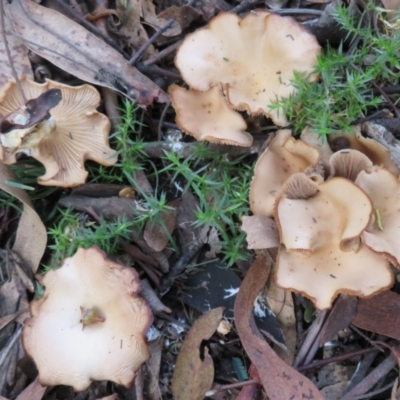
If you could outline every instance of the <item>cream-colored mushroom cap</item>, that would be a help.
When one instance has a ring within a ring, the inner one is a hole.
[[[85,160],[92,160],[107,166],[113,165],[117,160],[116,153],[108,146],[108,137],[110,129],[110,123],[107,117],[96,110],[100,102],[100,96],[96,89],[89,85],[74,87],[48,80],[42,85],[25,78],[21,78],[21,85],[27,100],[35,99],[43,93],[50,89],[61,89],[62,99],[57,106],[50,110],[51,117],[39,123],[34,127],[28,130],[18,129],[5,133],[0,133],[0,138],[3,152],[1,161],[6,164],[12,164],[16,162],[16,155],[22,153],[33,157],[42,163],[46,169],[46,173],[37,180],[42,185],[52,186],[73,187],[84,183],[88,175],[84,165]],[[0,113],[3,117],[24,107],[24,101],[15,82],[9,82],[0,93]]]
[[[375,222],[364,231],[362,237],[366,245],[374,251],[384,255],[398,267],[400,267],[400,183],[398,178],[390,172],[383,168],[375,167],[368,171],[364,171],[359,174],[355,182],[371,199],[376,217]]]
[[[87,250],[80,248],[74,256],[65,260],[61,268],[49,272],[44,276],[45,293],[43,298],[31,302],[32,318],[25,321],[23,331],[23,343],[27,352],[33,359],[39,371],[39,380],[42,385],[69,385],[80,391],[86,389],[93,380],[109,380],[127,387],[131,384],[138,369],[149,357],[145,336],[152,321],[152,314],[148,305],[138,294],[140,290],[140,282],[137,274],[133,269],[120,266],[108,259],[103,251],[95,246]]]
[[[171,97],[172,104],[176,112],[176,122],[181,130],[201,141],[206,141],[248,147],[253,143],[253,137],[246,131],[246,123],[239,113],[234,111],[229,108],[219,86],[215,86],[204,92],[193,90],[187,90],[176,85],[171,85],[169,89],[169,93]]]
[[[332,302],[339,293],[348,293],[361,296],[368,296],[390,287],[394,281],[387,261],[361,244],[360,236],[370,222],[373,210],[371,202],[367,195],[353,183],[347,179],[334,177],[323,183],[317,184],[302,173],[292,175],[284,185],[282,198],[279,199],[275,212],[275,217],[280,234],[281,247],[278,258],[275,279],[279,286],[299,292],[310,298],[318,309],[325,309],[331,306]]]
[[[346,178],[354,182],[361,171],[372,168],[373,164],[371,160],[365,155],[357,150],[348,149],[346,150],[341,150],[334,153],[331,157],[329,161],[330,164],[331,176],[341,177]]]
[[[175,63],[186,83],[192,88],[204,91],[221,82],[229,102],[233,108],[255,114],[263,113],[272,118],[275,123],[282,126],[287,125],[287,120],[282,110],[271,110],[269,106],[271,102],[294,93],[296,89],[290,84],[294,77],[293,71],[297,71],[312,81],[318,78],[317,74],[312,74],[320,49],[315,37],[304,29],[301,24],[289,17],[283,17],[264,11],[258,10],[248,14],[242,19],[235,14],[223,12],[210,21],[208,27],[199,29],[191,35],[187,35],[176,56]]]
[[[255,166],[254,175],[250,188],[250,203],[251,211],[256,215],[272,216],[276,199],[281,193],[282,186],[289,177],[295,173],[306,171],[307,168],[316,166],[319,159],[319,152],[314,148],[301,141],[295,140],[291,135],[291,130],[278,130],[274,138],[266,149],[259,157]]]

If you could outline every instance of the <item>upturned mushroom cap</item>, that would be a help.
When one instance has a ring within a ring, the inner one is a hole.
[[[355,183],[371,198],[376,218],[374,224],[370,225],[363,233],[362,237],[366,245],[374,251],[383,255],[389,259],[395,265],[400,268],[400,244],[399,240],[400,232],[400,183],[398,178],[386,169],[375,167],[367,171],[362,171],[358,176]]]
[[[138,369],[149,357],[145,336],[152,321],[152,314],[148,305],[138,294],[140,290],[140,283],[137,273],[132,269],[123,267],[106,258],[105,253],[95,246],[87,250],[80,248],[74,256],[65,260],[61,268],[48,272],[43,280],[46,290],[43,298],[31,302],[32,318],[25,321],[23,332],[23,343],[27,352],[34,360],[39,372],[39,380],[42,385],[69,385],[80,391],[86,389],[93,380],[108,380],[127,386],[131,384]]]
[[[274,138],[266,149],[259,157],[255,166],[254,175],[250,188],[250,206],[253,214],[257,215],[272,216],[275,202],[277,197],[281,194],[281,188],[285,181],[294,173],[303,172],[310,167],[316,166],[319,160],[319,152],[314,148],[301,141],[296,141],[291,135],[291,130],[278,130]]]
[[[335,151],[344,149],[343,144],[347,141],[347,148],[359,151],[367,156],[373,163],[375,165],[384,167],[396,175],[400,175],[400,170],[392,160],[390,154],[390,150],[373,139],[367,138],[362,135],[358,126],[353,132],[342,134],[333,134],[329,135],[329,141],[331,148]],[[335,147],[335,142],[339,142],[339,148]]]
[[[352,182],[344,178],[332,178],[321,184],[315,183],[304,174],[299,173],[292,176],[285,184],[282,197],[278,201],[275,211],[275,218],[280,234],[281,247],[278,258],[275,279],[280,287],[296,291],[310,298],[318,309],[328,308],[339,293],[348,293],[361,296],[368,296],[390,287],[394,281],[387,261],[361,244],[360,236],[365,228],[369,225],[373,210],[371,202],[367,195]]]
[[[176,112],[176,122],[181,130],[201,141],[206,141],[246,147],[252,146],[253,138],[246,130],[246,123],[239,113],[234,111],[229,108],[219,86],[215,86],[204,92],[193,90],[187,90],[176,85],[171,85],[169,88],[172,104]]]
[[[365,155],[357,150],[348,149],[338,151],[332,155],[329,161],[330,164],[331,176],[340,177],[346,178],[354,182],[361,171],[372,168],[373,164],[371,160]]]
[[[96,89],[89,85],[73,87],[49,80],[41,85],[23,77],[20,82],[27,100],[35,99],[45,92],[50,89],[61,89],[62,99],[57,106],[50,110],[51,117],[28,129],[17,129],[0,135],[2,151],[1,161],[6,164],[12,164],[16,162],[16,156],[19,152],[33,157],[42,163],[46,169],[46,174],[37,179],[41,185],[71,187],[84,183],[88,174],[84,166],[85,160],[92,160],[107,166],[113,165],[117,160],[116,153],[108,145],[108,137],[110,129],[110,122],[106,116],[96,111],[100,101],[100,97]],[[0,114],[4,117],[19,110],[24,110],[24,102],[15,82],[8,82],[0,93]]]
[[[295,89],[289,82],[294,79],[293,71],[296,70],[313,81],[318,78],[317,74],[312,74],[320,49],[316,39],[292,18],[279,16],[268,12],[258,10],[248,14],[242,19],[235,14],[223,12],[210,21],[209,25],[187,36],[177,53],[175,63],[186,83],[191,87],[203,91],[218,83],[222,84],[229,102],[233,108],[255,114],[263,113],[272,118],[275,123],[282,126],[288,124],[282,110],[270,110],[269,106],[271,102],[294,93]]]

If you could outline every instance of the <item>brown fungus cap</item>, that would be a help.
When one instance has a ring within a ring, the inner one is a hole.
[[[296,141],[291,135],[291,130],[278,130],[276,135],[267,148],[259,157],[255,166],[254,175],[250,189],[250,206],[254,215],[273,216],[274,203],[281,193],[282,186],[287,179],[295,173],[306,171],[308,168],[316,166],[319,160],[319,154],[317,150],[302,141]]]
[[[229,102],[233,108],[253,114],[264,114],[272,118],[277,125],[288,125],[282,110],[271,110],[269,106],[271,102],[294,93],[295,89],[290,82],[294,77],[293,71],[296,70],[313,81],[319,77],[312,73],[321,49],[315,37],[304,29],[300,23],[289,17],[284,17],[260,10],[249,13],[242,19],[233,13],[222,12],[212,19],[206,28],[202,28],[187,36],[177,53],[175,63],[186,83],[192,88],[204,91],[217,84],[222,84]]]
[[[107,117],[96,110],[100,102],[100,97],[96,89],[89,85],[73,87],[49,80],[42,85],[22,77],[21,84],[27,100],[35,99],[50,89],[61,89],[62,100],[49,111],[50,117],[26,129],[16,129],[0,134],[1,148],[1,161],[5,164],[15,164],[17,154],[22,153],[35,158],[45,166],[47,172],[37,179],[41,185],[53,186],[73,187],[84,183],[88,174],[84,166],[85,160],[92,160],[107,166],[113,165],[117,160],[116,153],[108,146],[108,137],[110,129],[110,123]],[[15,82],[8,82],[0,93],[0,114],[4,117],[15,114],[22,122],[26,122],[26,108],[22,97]]]
[[[149,357],[145,336],[153,318],[149,306],[138,294],[140,290],[140,283],[138,275],[133,269],[120,266],[108,259],[103,251],[95,246],[87,250],[80,248],[74,256],[65,260],[61,268],[48,272],[42,281],[46,288],[44,298],[32,300],[31,307],[32,318],[25,321],[23,331],[23,343],[27,352],[33,359],[39,371],[39,380],[42,385],[69,385],[80,391],[86,389],[93,380],[109,380],[128,387],[132,382],[138,369]]]
[[[229,108],[219,86],[215,86],[204,92],[193,90],[187,90],[176,85],[171,85],[169,88],[172,104],[176,112],[176,122],[181,130],[194,137],[198,140],[247,147],[251,146],[254,138],[246,131],[246,124],[243,118],[236,112]]]
[[[399,269],[400,265],[400,244],[399,240],[400,234],[400,183],[398,178],[384,168],[375,167],[367,171],[362,171],[358,176],[355,182],[370,198],[373,204],[375,215],[375,221],[363,233],[362,237],[365,244],[375,252],[382,254],[395,264]]]
[[[352,182],[344,178],[332,178],[321,184],[314,183],[304,174],[299,173],[292,176],[285,184],[282,197],[278,201],[275,211],[275,218],[280,234],[281,247],[278,258],[275,278],[278,286],[299,292],[310,298],[318,309],[328,309],[338,293],[348,293],[361,296],[368,296],[390,287],[394,283],[388,261],[361,244],[360,237],[364,229],[369,225],[373,210],[371,202],[367,195]]]
[[[396,175],[399,175],[400,170],[392,160],[390,154],[390,150],[373,139],[362,136],[359,126],[352,132],[341,134],[332,134],[328,136],[329,144],[335,151],[342,150],[344,145],[347,148],[357,150],[366,155],[373,163],[375,165],[384,167]],[[334,147],[336,143],[340,144],[338,148]]]
[[[350,180],[354,182],[361,171],[372,168],[373,164],[371,160],[365,155],[357,150],[348,149],[346,150],[341,150],[334,153],[329,160],[330,164],[331,176],[342,177]]]

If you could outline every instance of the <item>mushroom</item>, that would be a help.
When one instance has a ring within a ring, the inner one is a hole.
[[[275,209],[275,219],[279,230],[281,246],[278,257],[275,278],[278,286],[298,292],[310,298],[318,309],[322,310],[330,307],[338,293],[347,293],[364,297],[372,295],[389,288],[394,282],[388,261],[363,245],[360,238],[364,229],[368,227],[373,216],[373,208],[370,200],[364,192],[348,179],[336,177],[319,184],[313,181],[303,173],[298,173],[289,178],[283,188],[283,195],[277,202]]]
[[[291,135],[291,130],[278,130],[274,138],[266,149],[259,157],[255,166],[254,174],[250,189],[250,203],[251,211],[256,215],[272,216],[274,206],[276,199],[281,193],[281,188],[284,183],[292,174],[306,171],[307,169],[312,170],[317,166],[319,159],[319,152],[314,148],[301,141],[296,141]]]
[[[353,132],[332,134],[328,138],[329,144],[333,151],[336,151],[346,149],[352,149],[357,150],[366,155],[373,163],[375,165],[384,167],[396,175],[399,175],[400,170],[391,159],[390,150],[375,140],[362,136],[359,126]]]
[[[372,250],[385,256],[395,265],[400,268],[400,246],[399,242],[400,226],[400,183],[398,178],[386,169],[375,166],[368,170],[360,172],[355,182],[370,198],[374,207],[375,217],[375,223],[370,225],[363,233],[362,237],[366,245]]]
[[[93,380],[109,380],[128,387],[132,382],[138,369],[149,357],[145,336],[153,318],[151,311],[145,300],[138,296],[141,287],[138,275],[133,269],[120,266],[107,258],[104,252],[95,246],[88,249],[80,248],[73,257],[67,258],[59,269],[48,272],[42,281],[46,288],[43,298],[33,300],[31,304],[31,318],[25,321],[23,331],[23,343],[27,353],[32,357],[39,371],[39,380],[42,385],[69,385],[80,391],[85,390]]]
[[[295,70],[311,81],[318,80],[318,75],[313,73],[320,47],[315,37],[292,18],[284,17],[268,12],[258,10],[247,14],[243,19],[232,13],[222,12],[212,19],[207,27],[199,29],[191,35],[187,35],[176,55],[175,63],[186,83],[192,88],[204,91],[217,84],[222,84],[228,101],[234,109],[246,111],[250,114],[264,114],[269,117],[278,125],[287,125],[287,120],[282,109],[270,109],[271,102],[292,94],[296,91],[291,82],[294,78]]]
[[[356,150],[347,149],[338,151],[332,155],[329,161],[330,164],[331,176],[341,177],[346,178],[354,182],[361,171],[371,168],[373,165],[372,161],[364,154]]]
[[[40,184],[50,186],[72,187],[84,183],[88,174],[84,166],[85,160],[93,160],[103,165],[109,166],[114,164],[117,160],[116,153],[108,145],[108,137],[110,129],[110,122],[106,116],[96,111],[100,101],[100,97],[96,89],[89,85],[73,87],[49,80],[42,85],[25,78],[21,78],[21,85],[26,98],[32,101],[50,89],[60,89],[62,99],[54,108],[49,109],[49,115],[30,127],[29,121],[33,118],[20,93],[14,81],[7,83],[0,93],[0,114],[5,118],[0,135],[1,150],[0,154],[1,160],[4,164],[12,164],[16,162],[18,154],[25,154],[36,159],[44,165],[46,169],[45,174],[37,179]]]
[[[176,112],[176,122],[181,130],[201,141],[206,141],[247,147],[251,146],[253,139],[251,135],[245,131],[246,127],[246,123],[239,113],[234,111],[229,108],[219,86],[215,86],[204,92],[193,90],[187,90],[172,84],[169,88],[172,104]]]

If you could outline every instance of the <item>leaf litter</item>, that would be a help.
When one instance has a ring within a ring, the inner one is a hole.
[[[267,147],[273,136],[267,132],[277,129],[263,116],[246,117],[247,128],[259,145],[243,150],[228,146],[195,147],[187,137],[170,142],[178,130],[173,109],[169,105],[168,86],[181,80],[172,60],[186,35],[205,25],[221,11],[232,11],[242,15],[261,6],[255,1],[197,1],[187,4],[181,1],[154,2],[150,0],[98,1],[91,4],[71,2],[14,0],[2,2],[5,25],[0,42],[0,85],[23,75],[41,82],[45,76],[74,86],[88,82],[98,86],[106,113],[136,127],[118,143],[124,133],[116,123],[111,143],[117,150],[120,161],[109,170],[89,165],[89,183],[74,189],[40,189],[36,183],[39,167],[24,157],[13,168],[0,164],[0,188],[11,197],[0,205],[4,222],[0,219],[0,397],[7,399],[48,399],[60,396],[67,399],[171,399],[285,399],[349,399],[384,394],[394,399],[399,387],[395,369],[399,354],[398,286],[364,299],[342,293],[329,311],[315,311],[312,300],[276,286],[276,254],[281,242],[279,227],[271,217],[250,214],[248,203],[248,185],[253,173],[244,173],[245,166],[253,165],[265,139]],[[65,256],[72,255],[78,246],[87,247],[102,244],[110,257],[128,269],[134,268],[139,272],[143,293],[155,316],[149,347],[150,358],[137,373],[135,384],[126,388],[106,382],[93,383],[88,391],[78,394],[61,387],[47,388],[39,385],[32,361],[19,362],[23,354],[20,337],[33,289],[39,296],[41,274],[53,266],[55,249]],[[340,30],[337,15],[341,2],[313,1],[306,9],[270,0],[265,7],[294,16],[316,35],[320,44],[348,39],[347,26]],[[385,114],[362,124],[364,132],[390,150],[393,161],[397,162],[397,119]],[[396,2],[383,2],[389,19],[378,20],[389,29],[396,29]],[[14,124],[10,129],[29,129],[49,118],[48,110],[40,111],[29,124]],[[397,117],[397,108],[382,88],[383,99]],[[355,2],[349,2],[348,15],[360,19]],[[243,204],[239,181],[248,178]],[[136,102],[140,109],[129,109],[125,98]],[[106,87],[122,96],[107,97]],[[379,219],[380,211],[375,209],[375,219]],[[243,157],[239,164],[233,164],[238,157]],[[251,249],[257,249],[255,261]],[[222,64],[232,61],[225,57]]]

